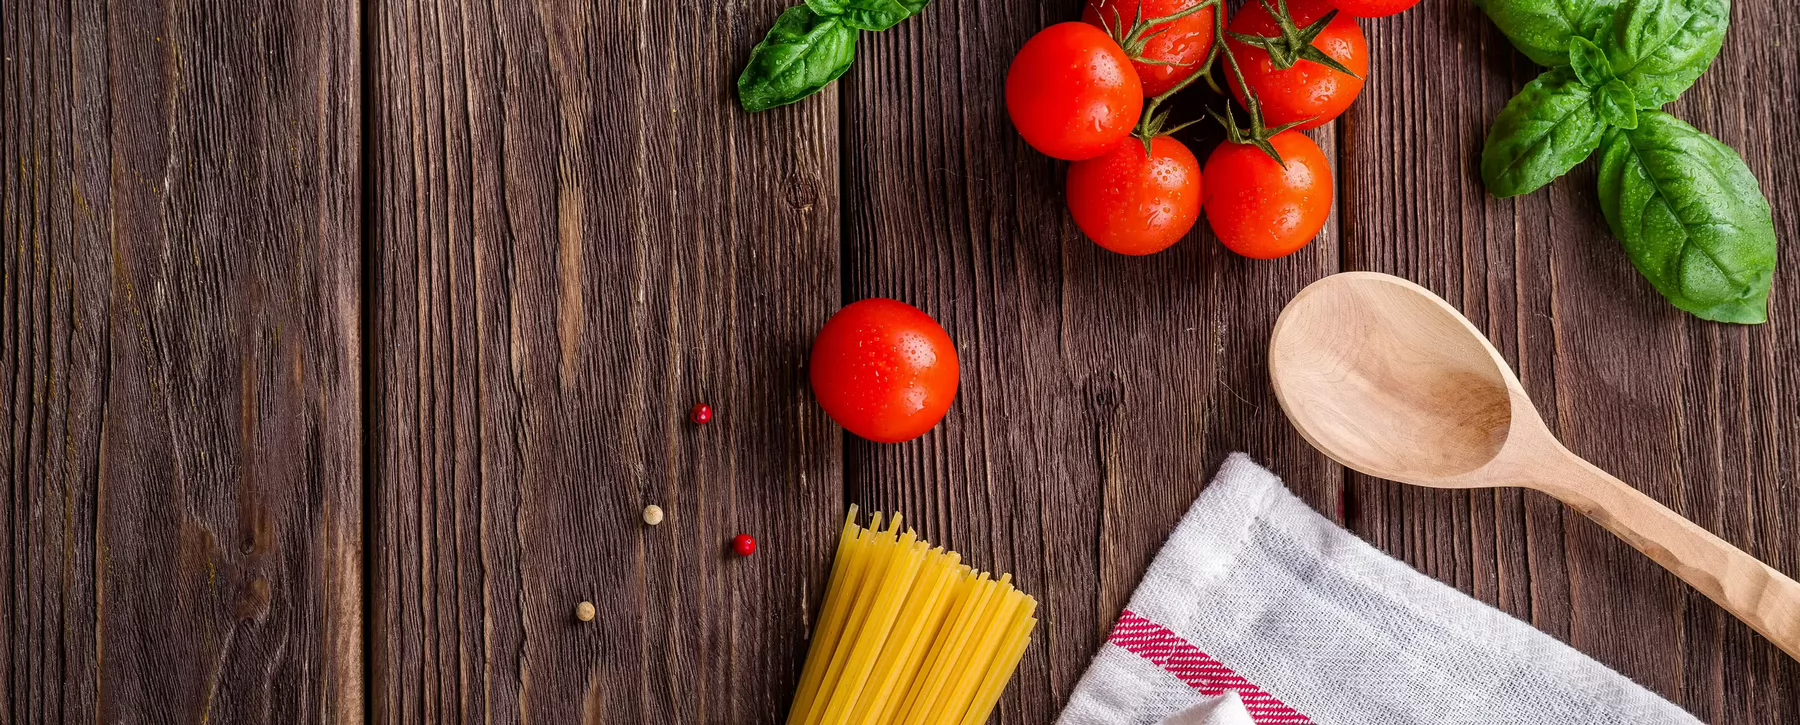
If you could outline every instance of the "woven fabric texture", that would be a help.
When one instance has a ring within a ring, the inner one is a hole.
[[[1141,582],[1114,633],[1085,673],[1058,722],[1062,725],[1154,724],[1228,690],[1238,691],[1258,724],[1311,722],[1325,725],[1566,724],[1575,725],[1698,723],[1690,714],[1553,638],[1412,569],[1323,518],[1288,491],[1279,479],[1243,454],[1234,454],[1184,517]]]

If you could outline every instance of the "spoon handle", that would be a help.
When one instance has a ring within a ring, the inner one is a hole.
[[[1553,475],[1543,476],[1538,487],[1608,529],[1723,607],[1795,659],[1800,659],[1800,584],[1577,456],[1564,451],[1566,465],[1557,465]]]

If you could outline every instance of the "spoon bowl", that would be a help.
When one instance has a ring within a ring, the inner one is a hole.
[[[1481,333],[1449,304],[1419,285],[1389,275],[1361,272],[1340,274],[1315,282],[1296,296],[1277,320],[1269,348],[1271,381],[1282,408],[1303,437],[1324,454],[1351,468],[1376,477],[1436,488],[1523,486],[1551,495],[1600,524],[1708,596],[1792,656],[1800,660],[1800,584],[1568,451],[1548,430],[1512,370]]]
[[[1499,355],[1453,308],[1420,286],[1394,276],[1348,272],[1311,284],[1290,303],[1276,323],[1270,346],[1272,376],[1277,395],[1293,424],[1310,443],[1347,466],[1380,477],[1424,486],[1461,487],[1457,477],[1488,465],[1506,446],[1514,415],[1511,389],[1518,384]]]

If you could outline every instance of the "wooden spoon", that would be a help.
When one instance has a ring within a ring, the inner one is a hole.
[[[1415,485],[1449,489],[1520,486],[1551,495],[1608,529],[1738,617],[1792,657],[1800,660],[1800,584],[1724,541],[1567,450],[1551,434],[1507,363],[1472,324],[1442,299],[1416,284],[1388,275],[1358,272],[1334,275],[1310,285],[1292,300],[1277,320],[1270,346],[1270,371],[1277,398],[1292,423],[1311,444],[1341,464],[1370,475]]]

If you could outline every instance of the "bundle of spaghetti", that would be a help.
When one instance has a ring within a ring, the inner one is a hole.
[[[962,563],[960,555],[924,542],[895,515],[883,530],[881,513],[874,514],[867,529],[856,524],[858,510],[853,505],[845,522],[822,607],[787,725],[973,725],[986,722],[1029,644],[1037,601],[1012,587],[1010,573],[997,579]]]

